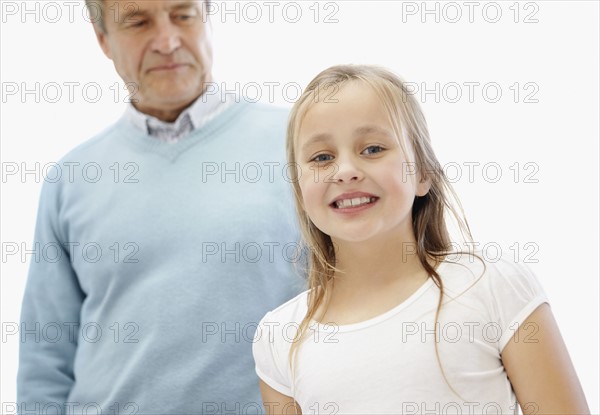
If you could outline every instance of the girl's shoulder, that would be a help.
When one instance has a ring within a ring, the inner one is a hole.
[[[438,272],[442,278],[444,291],[448,297],[445,302],[451,309],[458,310],[462,307],[466,307],[472,310],[478,310],[488,324],[496,324],[503,336],[499,342],[499,350],[503,349],[513,333],[509,328],[522,324],[531,313],[542,303],[549,303],[547,296],[542,286],[527,264],[518,262],[508,257],[503,257],[491,260],[482,255],[478,258],[468,255],[452,260],[451,258],[438,267]]]
[[[275,323],[279,325],[282,325],[290,323],[300,323],[308,311],[308,295],[311,290],[306,290],[298,295],[269,312],[265,315],[259,324],[261,325]]]
[[[443,263],[438,267],[438,272],[442,278],[446,290],[450,292],[463,291],[466,287],[471,287],[478,291],[486,291],[498,294],[505,292],[509,294],[522,292],[532,294],[544,291],[537,278],[527,264],[515,261],[511,258],[504,256],[493,258],[488,258],[477,251],[475,254],[458,254],[447,257]]]
[[[252,350],[257,375],[272,388],[281,393],[289,396],[293,395],[289,367],[288,354],[291,346],[295,341],[296,329],[306,314],[307,308],[307,300],[309,291],[305,291],[266,314],[261,320],[256,329],[253,341]]]

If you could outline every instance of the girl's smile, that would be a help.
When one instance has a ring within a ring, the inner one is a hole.
[[[352,192],[350,193],[345,193],[336,198],[330,205],[333,209],[338,210],[338,213],[345,214],[351,213],[372,207],[379,199],[377,196],[363,192]]]

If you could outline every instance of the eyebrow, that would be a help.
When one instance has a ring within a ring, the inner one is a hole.
[[[138,10],[140,9],[135,8],[126,12],[120,20],[120,23],[124,23],[131,19],[135,17],[143,16],[147,15],[147,12],[143,11]]]
[[[308,140],[306,141],[302,147],[302,151],[305,151],[307,147],[308,147],[317,143],[330,141],[332,137],[331,134],[327,133],[317,133],[311,136],[310,136]]]
[[[358,136],[372,134],[380,134],[390,137],[388,138],[393,138],[393,134],[389,131],[376,125],[368,125],[357,128],[355,131],[353,135]]]
[[[353,136],[362,136],[372,134],[380,134],[390,138],[394,138],[393,134],[388,130],[375,125],[366,125],[358,128],[354,131]],[[316,133],[307,140],[302,147],[302,152],[308,147],[316,143],[331,141],[332,135],[328,133]]]
[[[133,8],[127,7],[127,12],[123,16],[121,23],[123,23],[133,18],[141,16],[146,16],[150,13],[144,10],[140,10],[138,6]],[[185,2],[180,2],[176,4],[169,7],[168,11],[170,12],[193,8],[197,5],[197,1],[183,1]]]
[[[193,8],[198,6],[198,1],[183,1],[173,6],[168,10],[173,11],[175,11],[183,9]]]

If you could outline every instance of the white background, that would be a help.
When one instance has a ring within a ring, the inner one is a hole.
[[[337,63],[370,63],[386,66],[410,82],[432,90],[438,81],[441,94],[417,94],[424,108],[436,152],[450,176],[463,175],[455,184],[477,242],[500,245],[505,255],[538,260],[528,264],[544,286],[587,397],[592,413],[599,413],[598,389],[599,265],[598,256],[599,8],[598,1],[559,1],[476,3],[471,17],[466,3],[346,1],[319,4],[316,24],[313,2],[296,2],[303,14],[298,23],[291,23],[295,9],[278,2],[270,23],[268,5],[258,2],[263,17],[255,24],[244,20],[255,18],[257,7],[243,9],[247,2],[238,3],[239,13],[221,15],[222,8],[235,9],[235,2],[215,2],[220,14],[213,15],[216,79],[232,90],[238,81],[241,89],[252,83],[279,82],[271,101],[279,105],[290,105],[296,94],[292,86],[284,96],[282,85],[304,85],[322,69]],[[120,79],[97,45],[90,25],[82,17],[83,1],[71,6],[74,16],[70,20],[68,4],[61,2],[3,2],[1,45],[2,108],[1,112],[2,188],[1,235],[3,246],[1,285],[2,350],[1,359],[1,403],[14,402],[19,336],[5,336],[6,323],[18,322],[30,254],[23,263],[19,255],[5,256],[5,243],[31,244],[41,183],[33,174],[5,176],[4,171],[12,163],[32,169],[54,161],[119,117],[124,109],[126,93],[122,88],[116,98],[113,86]],[[101,87],[101,98],[93,104],[94,89],[82,93],[82,86],[95,81]],[[498,85],[502,95],[497,103],[493,87],[485,96],[481,88],[486,84]],[[42,88],[52,82],[62,85],[62,98],[53,104],[57,89]],[[497,163],[503,176],[494,184],[496,169],[481,169],[487,163]],[[65,82],[78,82],[71,103]],[[21,95],[21,88],[33,89],[40,82],[40,94]],[[471,181],[466,163],[479,162]],[[420,15],[424,8],[439,10],[439,23],[435,14]],[[470,103],[468,82],[478,83]],[[462,98],[453,104],[457,91],[456,84],[461,86]],[[269,101],[268,88],[262,88],[262,101]],[[8,94],[15,82],[20,91],[14,95]],[[25,6],[36,13],[22,15]],[[497,8],[503,12],[494,24]],[[515,183],[515,162],[520,174]],[[515,102],[515,82],[520,93]],[[338,22],[325,23],[327,17]]]

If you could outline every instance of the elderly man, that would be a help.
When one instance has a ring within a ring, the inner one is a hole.
[[[132,103],[116,123],[70,152],[57,165],[61,179],[43,183],[35,235],[36,246],[53,247],[56,251],[31,263],[22,310],[22,338],[18,384],[18,404],[21,413],[83,413],[164,414],[227,413],[260,410],[261,403],[251,350],[256,324],[265,313],[299,292],[301,281],[294,269],[297,235],[284,158],[285,111],[213,92],[211,29],[203,2],[186,0],[109,1],[86,0],[93,16],[101,9],[103,18],[95,21],[94,28],[99,44],[131,91]],[[94,166],[95,174],[66,175],[69,166]]]

